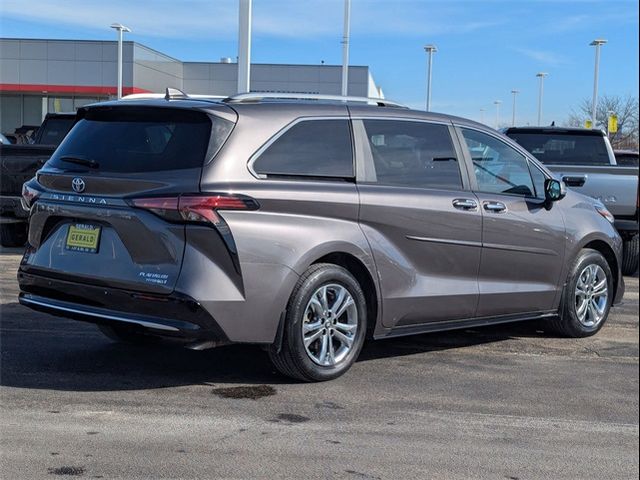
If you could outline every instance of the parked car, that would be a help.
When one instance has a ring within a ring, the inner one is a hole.
[[[33,144],[0,144],[0,172],[2,176],[2,181],[0,185],[0,244],[5,247],[15,247],[24,245],[27,237],[28,219],[28,212],[23,209],[20,202],[22,185],[35,174],[51,155],[70,129],[75,121],[75,113],[51,113],[46,115],[42,124],[36,131]]]
[[[614,153],[616,160],[617,165],[624,166],[633,166],[637,167],[640,165],[639,158],[639,152],[631,150],[614,150]]]
[[[21,304],[40,311],[95,323],[110,338],[133,343],[166,340],[199,349],[230,343],[262,344],[281,373],[308,382],[338,377],[353,365],[368,334],[375,339],[525,320],[547,320],[552,328],[570,337],[593,336],[605,323],[611,306],[621,299],[625,287],[621,274],[622,240],[613,226],[613,217],[601,202],[567,189],[524,149],[496,131],[469,120],[403,108],[389,101],[308,96],[298,99],[281,94],[243,94],[220,101],[179,98],[110,102],[80,108],[76,125],[36,177],[25,185],[24,200],[31,212],[28,246],[18,272]]]
[[[615,226],[624,240],[624,250],[622,268],[623,274],[630,275],[638,271],[639,253],[638,219],[640,202],[638,179],[639,174],[638,163],[634,166],[619,166],[606,134],[602,130],[594,129],[547,127],[513,127],[505,130],[506,135],[516,141],[561,178],[571,188],[602,201],[615,217]]]

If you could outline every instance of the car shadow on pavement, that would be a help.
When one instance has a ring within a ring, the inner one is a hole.
[[[73,391],[110,391],[151,389],[180,386],[234,384],[250,385],[296,383],[276,372],[264,350],[257,346],[235,345],[202,351],[193,351],[178,347],[162,345],[156,346],[115,343],[100,334],[95,326],[32,313],[18,305],[7,304],[13,312],[10,319],[5,316],[0,324],[0,385],[8,387]],[[512,338],[543,335],[534,323],[527,323],[421,335],[366,343],[358,362],[460,348],[501,341]]]

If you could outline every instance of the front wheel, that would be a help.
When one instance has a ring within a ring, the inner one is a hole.
[[[597,251],[590,249],[583,249],[573,264],[569,274],[565,288],[558,318],[552,321],[552,325],[558,333],[571,337],[585,337],[593,335],[599,331],[607,320],[614,293],[613,288],[613,276],[610,268],[605,258]]]
[[[323,381],[337,378],[348,370],[356,360],[362,347],[367,329],[366,302],[363,292],[357,280],[344,268],[331,264],[317,264],[310,267],[302,276],[294,289],[287,306],[282,343],[279,349],[275,345],[271,347],[269,354],[274,366],[284,375],[304,381]]]

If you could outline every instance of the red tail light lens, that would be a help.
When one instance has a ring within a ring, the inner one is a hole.
[[[176,222],[182,219],[178,211],[178,205],[179,197],[158,197],[156,198],[144,198],[131,200],[130,202],[134,207],[148,210],[168,220]]]
[[[33,180],[33,179],[23,184],[22,189],[21,196],[22,194],[21,203],[24,210],[30,210],[31,207],[40,195],[40,191],[34,188],[29,185]]]
[[[221,194],[214,195],[188,195],[177,197],[161,197],[134,199],[129,202],[136,208],[143,208],[171,221],[203,222],[217,225],[222,221],[216,211],[220,210],[256,210],[259,206],[254,199],[244,196]]]

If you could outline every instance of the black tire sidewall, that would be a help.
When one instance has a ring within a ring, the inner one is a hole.
[[[10,248],[11,247],[20,247],[24,246],[27,240],[27,223],[17,222],[15,223],[0,224],[0,244],[4,247]]]
[[[607,321],[612,303],[614,292],[613,274],[607,261],[599,252],[589,249],[585,249],[580,254],[574,263],[570,273],[565,291],[565,295],[563,313],[563,319],[565,326],[572,336],[579,337],[591,336],[598,332],[604,325]],[[607,303],[603,320],[593,327],[588,327],[584,325],[579,321],[575,308],[575,291],[577,282],[582,271],[590,264],[595,264],[601,267],[604,271],[607,278],[607,284],[608,290]]]
[[[359,355],[366,335],[367,317],[366,301],[360,285],[354,277],[344,268],[332,265],[327,265],[321,267],[304,280],[300,286],[294,291],[287,310],[287,323],[286,340],[293,360],[304,375],[310,379],[318,381],[328,380],[338,377],[351,367]],[[323,285],[330,283],[338,284],[346,288],[351,295],[356,305],[358,316],[358,328],[352,349],[344,360],[337,365],[328,367],[318,365],[310,359],[304,346],[301,325],[306,307],[314,292]]]

